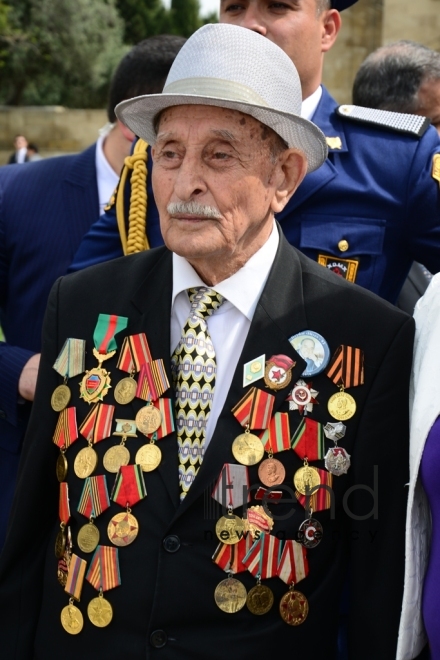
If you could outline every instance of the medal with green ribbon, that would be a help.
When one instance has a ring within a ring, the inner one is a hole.
[[[68,338],[65,342],[53,366],[53,367],[64,379],[64,383],[56,388],[53,393],[51,399],[51,407],[57,412],[64,410],[68,404],[71,398],[71,392],[66,383],[68,379],[80,374],[84,372],[85,366],[85,340]]]
[[[108,626],[113,617],[113,610],[111,604],[103,597],[103,592],[113,589],[121,584],[118,553],[118,548],[103,546],[98,546],[92,559],[86,578],[91,585],[99,592],[99,596],[93,599],[88,605],[87,612],[89,618],[93,625],[101,628]]]

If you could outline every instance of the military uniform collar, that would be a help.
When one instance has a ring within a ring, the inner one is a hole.
[[[343,122],[336,112],[338,104],[329,93],[323,85],[322,88],[322,95],[312,119],[312,120],[323,132],[328,141],[329,153],[343,153],[349,151],[346,140]]]

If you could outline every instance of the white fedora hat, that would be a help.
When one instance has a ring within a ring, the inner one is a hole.
[[[180,50],[171,68],[162,94],[144,95],[118,103],[115,110],[119,119],[138,136],[153,145],[156,138],[154,123],[156,115],[166,108],[179,105],[208,105],[233,109],[252,116],[275,131],[291,147],[295,147],[303,151],[307,158],[309,172],[318,168],[324,161],[327,155],[327,145],[324,135],[316,125],[301,117],[302,94],[300,80],[294,64],[282,50],[268,39],[248,29],[226,24],[209,24],[196,31]]]

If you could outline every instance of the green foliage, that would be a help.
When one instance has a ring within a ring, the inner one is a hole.
[[[200,10],[200,5],[198,0],[172,0],[170,13],[171,23],[171,29],[173,33],[186,37],[190,36],[202,25],[202,21],[199,16]]]
[[[120,15],[124,21],[125,25],[124,34],[124,42],[130,44],[135,44],[148,37],[167,32],[168,22],[168,13],[163,5],[161,0],[117,0],[117,7]]]

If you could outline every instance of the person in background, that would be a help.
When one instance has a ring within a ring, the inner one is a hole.
[[[35,162],[43,159],[39,152],[37,145],[34,143],[29,143],[27,149],[28,162]]]
[[[136,94],[160,92],[172,62],[185,40],[177,36],[162,35],[148,38],[130,50],[117,67],[110,87],[108,107],[109,125],[95,143],[79,154],[47,159],[18,168],[0,167],[0,323],[6,340],[0,343],[0,549],[4,541],[22,442],[33,401],[40,357],[41,329],[48,296],[54,281],[65,273],[83,237],[112,195],[125,159],[130,152],[133,135],[115,116],[114,107],[117,103]]]
[[[14,144],[15,150],[13,154],[12,153],[9,159],[8,164],[20,164],[28,161],[29,160],[27,152],[28,144],[27,139],[22,135],[16,135],[14,139]]]

